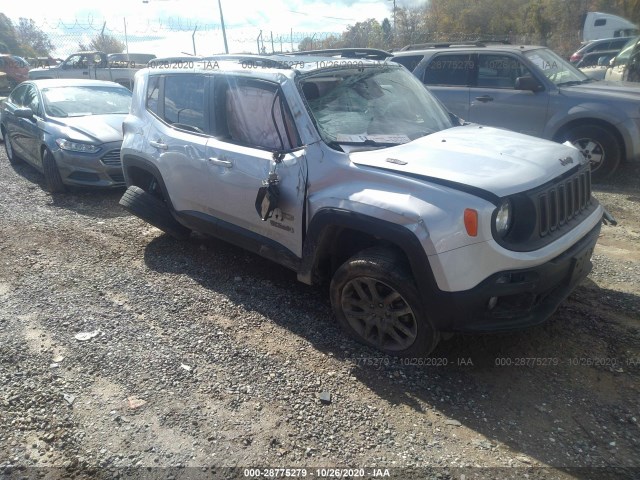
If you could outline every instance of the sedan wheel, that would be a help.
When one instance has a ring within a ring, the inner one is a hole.
[[[2,130],[4,140],[7,157],[10,163],[15,165],[15,164],[19,163],[19,159],[18,158],[15,154],[10,138],[7,132],[3,128],[3,132]]]
[[[46,148],[43,153],[42,162],[43,169],[46,188],[50,193],[60,193],[65,192],[66,188],[62,181],[61,177],[54,158],[51,152]]]

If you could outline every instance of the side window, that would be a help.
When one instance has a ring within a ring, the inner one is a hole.
[[[606,19],[596,19],[594,25],[594,26],[599,27],[597,26],[602,26],[606,25],[607,21]]]
[[[439,55],[434,57],[426,68],[423,82],[427,85],[469,86],[471,77],[475,68],[475,63],[472,54],[461,54],[457,55]]]
[[[531,72],[517,59],[513,57],[502,55],[479,54],[478,73],[477,87],[514,89],[516,78],[524,76],[531,76]]]
[[[298,137],[293,120],[277,85],[264,82],[258,82],[226,77],[216,81],[215,106],[216,117],[215,121],[217,137],[236,143],[269,150],[278,150],[294,148],[299,145]]]
[[[177,128],[203,133],[205,129],[204,115],[205,103],[205,93],[206,77],[203,75],[190,74],[186,75],[166,75],[164,82],[164,120]]]
[[[24,99],[26,91],[27,91],[28,85],[24,85],[15,89],[10,96],[10,101],[15,105],[20,107],[25,106]]]
[[[32,86],[28,86],[28,87],[25,93],[23,105],[31,109],[35,115],[39,115],[39,108],[40,104],[38,95],[36,89]]]
[[[65,63],[66,68],[73,69],[80,69],[85,67],[86,65],[86,58],[82,55],[74,55],[70,57],[69,57],[67,61]]]
[[[405,56],[393,57],[391,60],[402,65],[406,67],[409,71],[413,72],[413,71],[424,57],[423,55],[408,55],[410,56]]]
[[[601,51],[605,51],[610,49],[611,43],[612,42],[602,42],[596,45],[595,45],[592,51],[594,52]]]
[[[151,112],[159,116],[158,103],[159,98],[160,78],[162,78],[158,75],[149,76],[148,81],[146,97],[146,108]]]

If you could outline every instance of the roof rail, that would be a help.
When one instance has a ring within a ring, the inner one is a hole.
[[[476,40],[465,42],[436,42],[417,44],[413,44],[407,45],[400,49],[400,51],[407,51],[423,49],[448,48],[463,47],[484,47],[488,44],[503,44],[508,45],[512,43],[508,39],[496,40],[486,39],[488,40]]]
[[[389,52],[384,50],[369,48],[338,48],[336,49],[325,49],[306,51],[302,51],[283,54],[286,55],[315,55],[336,56],[338,55],[343,58],[357,58],[379,60],[383,60],[393,55]]]

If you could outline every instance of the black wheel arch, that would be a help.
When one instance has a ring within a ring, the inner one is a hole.
[[[134,155],[125,155],[123,158],[123,169],[125,181],[127,187],[134,185],[148,191],[151,183],[154,180],[162,196],[162,198],[168,206],[171,212],[176,212],[172,203],[162,175],[158,168],[150,161]]]
[[[433,292],[437,285],[425,251],[415,234],[403,226],[371,216],[337,208],[323,208],[314,215],[309,225],[303,247],[303,257],[298,273],[298,279],[304,283],[317,284],[329,279],[335,270],[346,260],[360,251],[375,246],[384,246],[399,250],[406,260],[421,293]]]

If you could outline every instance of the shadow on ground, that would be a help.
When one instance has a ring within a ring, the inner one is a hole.
[[[269,261],[221,241],[194,237],[188,242],[180,243],[163,234],[149,243],[145,252],[145,264],[156,272],[188,275],[207,289],[221,294],[250,311],[256,311],[272,322],[307,340],[317,349],[352,365],[352,374],[378,396],[393,404],[409,408],[417,415],[433,412],[457,420],[477,434],[476,439],[486,438],[495,445],[503,444],[543,464],[562,469],[579,478],[607,478],[607,472],[593,467],[638,467],[637,440],[630,432],[637,431],[638,393],[638,366],[629,366],[629,361],[640,357],[640,339],[637,315],[631,315],[630,323],[623,324],[608,314],[600,299],[607,297],[615,304],[640,303],[639,297],[614,300],[625,293],[601,290],[595,284],[579,288],[560,308],[548,323],[522,331],[495,335],[458,335],[440,345],[429,359],[400,360],[382,355],[345,337],[333,319],[326,289],[306,286],[298,282],[294,273]],[[619,478],[626,472],[615,470],[612,477]],[[592,467],[573,470],[568,467]]]

